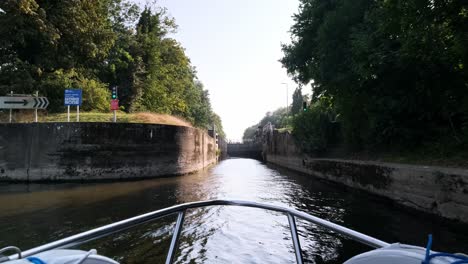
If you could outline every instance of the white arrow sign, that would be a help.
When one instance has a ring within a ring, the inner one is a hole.
[[[48,98],[44,97],[22,96],[3,96],[5,97],[0,97],[0,109],[46,109],[49,104]]]

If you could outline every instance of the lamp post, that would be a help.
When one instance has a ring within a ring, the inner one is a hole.
[[[286,112],[288,115],[289,111],[289,105],[288,100],[289,96],[288,91],[288,84],[284,82],[282,83],[280,83],[286,85]]]

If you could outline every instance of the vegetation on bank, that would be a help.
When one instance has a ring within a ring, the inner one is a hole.
[[[258,127],[263,127],[267,122],[271,122],[280,133],[292,133],[295,138],[298,145],[307,153],[316,156],[327,158],[338,158],[360,160],[369,160],[387,162],[410,164],[417,164],[438,166],[459,167],[468,168],[468,152],[463,144],[458,144],[449,136],[445,137],[441,137],[436,141],[423,144],[413,148],[409,148],[389,146],[388,148],[368,148],[352,149],[345,145],[343,138],[339,117],[329,103],[330,100],[323,99],[311,104],[305,112],[290,113],[288,117],[284,107],[272,112],[268,112],[264,118],[257,124],[247,128],[244,132],[243,141],[249,141],[254,140]]]
[[[40,95],[49,97],[50,102],[48,113],[64,113],[63,98],[65,89],[78,88],[83,90],[82,111],[109,112],[110,87],[118,87],[119,102],[124,112],[132,113],[141,111],[180,116],[196,126],[208,128],[214,123],[220,134],[224,135],[220,118],[212,110],[208,92],[197,77],[195,68],[187,57],[181,44],[169,36],[177,30],[175,20],[166,14],[166,10],[155,5],[148,5],[142,10],[130,1],[122,0],[90,0],[72,1],[32,0],[5,0],[0,2],[0,45],[0,95],[5,95],[11,91],[17,94],[31,94],[38,90]]]
[[[128,113],[121,111],[117,111],[117,122],[122,123],[137,123],[160,124],[184,126],[192,127],[192,124],[185,119],[165,114],[158,114],[146,112]],[[113,122],[113,113],[91,112],[80,112],[79,121],[82,122]],[[38,112],[38,122],[67,122],[67,113],[56,113],[50,114]],[[31,123],[34,119],[34,111],[21,111],[23,112],[13,114],[13,122],[18,123]],[[7,123],[9,120],[9,112],[5,112],[0,114],[0,122]],[[72,111],[70,115],[70,122],[76,122],[76,112]]]
[[[283,47],[284,57],[280,60],[288,72],[301,85],[311,84],[313,94],[311,112],[327,112],[331,108],[337,115],[344,144],[352,150],[366,150],[396,148],[417,148],[428,144],[432,145],[448,141],[455,148],[468,146],[468,7],[460,1],[429,1],[409,0],[371,1],[367,0],[349,1],[344,0],[332,1],[302,0],[299,13],[294,16],[295,24],[291,27],[292,43]],[[323,125],[317,119],[305,117],[303,121],[311,123],[307,126],[312,130]],[[329,107],[315,107],[330,103]],[[325,133],[322,138],[326,139],[329,135]]]
[[[252,126],[245,129],[242,140],[244,141],[244,142],[253,140],[257,131],[258,128],[261,127],[265,126],[269,122],[277,128],[282,128],[289,127],[290,122],[291,124],[292,117],[288,115],[287,114],[286,108],[282,107],[272,112],[267,112],[265,116],[256,124]]]
[[[466,165],[462,160],[468,156],[468,6],[462,1],[381,0],[377,1],[361,0],[354,1],[340,0],[333,1],[311,0],[301,0],[299,11],[294,17],[294,24],[291,28],[291,44],[283,45],[284,56],[280,61],[301,88],[311,86],[312,96],[307,111],[291,112],[291,128],[296,139],[306,152],[317,154],[327,154],[338,146],[350,157],[383,159],[391,161],[412,162],[424,161],[443,165],[447,160],[457,160]]]

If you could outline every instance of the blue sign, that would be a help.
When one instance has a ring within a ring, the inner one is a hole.
[[[80,106],[82,103],[82,90],[80,89],[66,89],[64,95],[64,105],[67,106]]]

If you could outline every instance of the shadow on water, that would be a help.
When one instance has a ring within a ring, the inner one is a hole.
[[[228,159],[209,169],[198,173],[177,177],[131,182],[91,184],[18,185],[0,186],[0,245],[16,245],[26,249],[95,227],[154,210],[185,202],[212,199],[242,199],[292,207],[326,219],[389,242],[395,241],[423,245],[428,233],[435,234],[434,249],[446,251],[465,251],[468,247],[468,229],[466,225],[445,221],[395,206],[387,200],[289,171],[269,166],[251,159]],[[176,263],[293,263],[295,259],[287,219],[284,215],[252,208],[219,206],[191,210],[187,211]],[[133,228],[125,232],[82,245],[82,249],[97,248],[99,253],[109,256],[123,263],[162,263],[168,249],[175,218],[171,216]],[[369,248],[308,223],[297,221],[305,260],[310,263],[341,263],[348,258]]]

